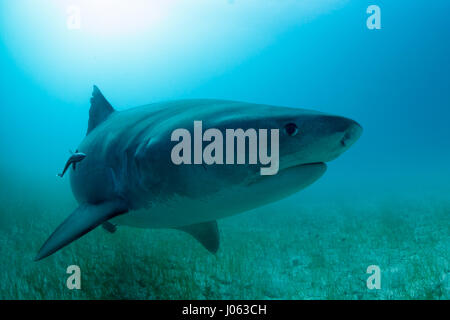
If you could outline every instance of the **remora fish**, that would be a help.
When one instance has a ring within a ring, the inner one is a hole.
[[[84,153],[78,152],[78,150],[74,153],[73,153],[66,163],[62,173],[59,173],[58,176],[62,178],[69,167],[70,167],[71,164],[74,171],[76,168],[76,163],[77,163],[83,160],[86,156]]]
[[[362,127],[353,120],[309,110],[217,100],[184,100],[152,104],[123,111],[115,111],[95,85],[89,115],[87,135],[77,149],[88,156],[70,173],[71,187],[79,206],[54,232],[44,244],[34,260],[39,260],[50,255],[103,223],[108,230],[111,223],[146,228],[175,228],[187,232],[199,241],[211,252],[217,252],[219,244],[219,234],[216,220],[258,207],[284,198],[308,186],[321,177],[326,170],[326,163],[336,158],[350,147],[361,136]],[[279,129],[279,173],[268,176],[260,175],[260,165],[210,165],[206,167],[201,165],[174,165],[171,160],[171,132],[178,128],[191,128],[194,120],[202,120],[204,128],[217,128],[223,132],[227,129],[252,128]]]

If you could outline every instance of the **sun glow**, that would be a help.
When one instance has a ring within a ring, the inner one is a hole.
[[[91,34],[101,36],[112,35],[116,36],[130,34],[145,31],[159,24],[164,17],[165,17],[173,1],[154,0],[150,1],[137,0],[133,1],[131,6],[129,1],[117,0],[99,0],[89,1],[82,0],[78,1],[64,1],[56,5],[66,7],[68,23],[75,20],[78,24],[79,28],[74,28]]]

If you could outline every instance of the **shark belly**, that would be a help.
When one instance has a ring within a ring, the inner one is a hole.
[[[326,165],[322,163],[308,165],[289,168],[282,170],[278,175],[278,179],[275,181],[269,177],[262,177],[241,185],[230,186],[213,193],[206,193],[202,196],[192,197],[177,195],[163,201],[152,201],[148,207],[131,210],[127,213],[116,217],[112,220],[115,224],[144,228],[176,228],[220,219],[241,213],[285,198],[305,188],[321,177],[326,170]],[[272,188],[275,192],[269,196],[266,191]],[[292,175],[297,177],[296,181],[291,180]],[[206,190],[208,183],[204,181]]]

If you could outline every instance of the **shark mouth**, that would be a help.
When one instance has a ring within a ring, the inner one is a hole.
[[[280,182],[284,181],[289,184],[292,183],[299,186],[302,185],[305,187],[318,179],[326,172],[327,166],[325,162],[313,162],[315,163],[310,163],[295,165],[288,167],[283,168],[275,175],[271,177],[279,176]],[[269,175],[265,177],[270,177]]]
[[[326,163],[322,162],[315,162],[313,163],[299,164],[286,167],[280,169],[277,174],[273,175],[260,175],[254,176],[249,182],[248,180],[247,186],[253,185],[266,182],[271,182],[277,184],[277,180],[280,184],[286,183],[298,185],[303,185],[307,186],[321,177],[325,172],[327,168]]]
[[[325,170],[327,166],[325,162],[312,162],[314,163],[299,164],[286,167],[280,169],[279,172],[280,172],[293,169],[296,168],[301,168],[306,169],[311,168],[309,169],[315,168],[319,168],[323,167]]]

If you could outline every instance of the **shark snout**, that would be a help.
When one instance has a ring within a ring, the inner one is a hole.
[[[313,122],[315,130],[311,131],[318,137],[314,142],[314,135],[310,135],[309,141],[313,141],[308,149],[308,152],[304,152],[310,155],[302,160],[308,163],[317,162],[328,162],[334,160],[347,150],[358,140],[362,133],[362,127],[355,121],[351,119],[339,116],[326,115],[316,118],[316,122]],[[301,158],[303,156],[299,154]]]
[[[343,147],[347,148],[351,146],[352,144],[358,140],[362,133],[362,128],[356,121],[349,119],[345,118],[347,123],[346,125],[346,129],[344,130],[343,135],[340,141],[340,143]]]

